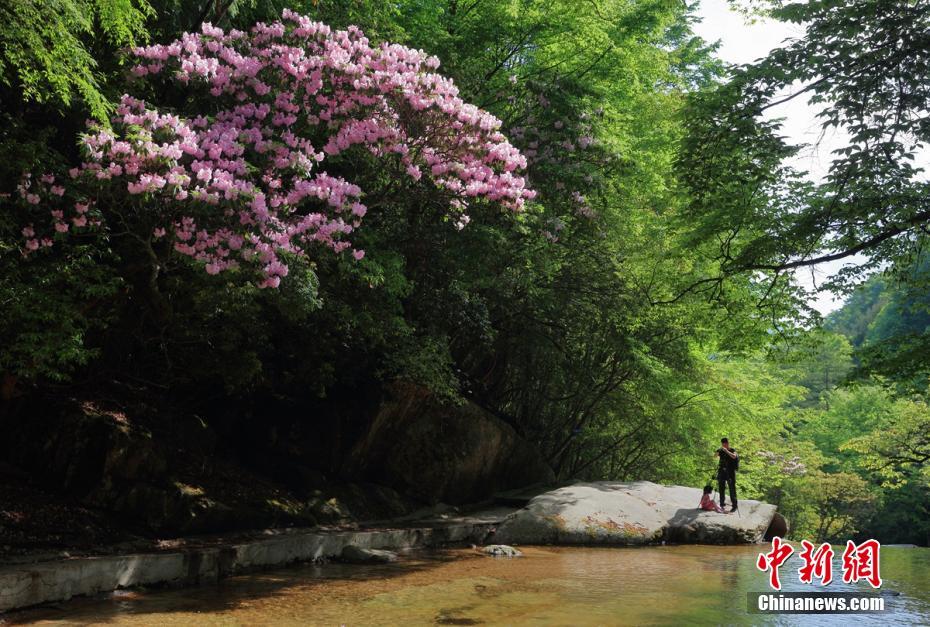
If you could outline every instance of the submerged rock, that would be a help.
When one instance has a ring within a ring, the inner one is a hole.
[[[358,564],[389,563],[397,561],[398,555],[391,551],[384,550],[363,548],[353,545],[347,545],[342,550],[340,556],[341,561]]]
[[[739,500],[739,513],[717,513],[698,509],[702,493],[700,489],[678,486],[664,486],[645,481],[577,483],[535,496],[527,506],[511,515],[498,527],[495,541],[518,544],[601,544],[638,545],[662,542],[718,544],[756,543],[762,541],[776,512],[776,506],[752,500]]]
[[[481,548],[482,552],[490,556],[499,557],[519,557],[523,555],[519,550],[511,546],[496,544],[487,546]]]

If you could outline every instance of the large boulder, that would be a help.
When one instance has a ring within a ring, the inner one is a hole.
[[[732,544],[761,542],[776,512],[776,506],[751,500],[739,500],[739,513],[718,513],[697,509],[703,492],[699,489],[677,486],[665,486],[645,481],[579,483],[541,494],[532,499],[527,506],[508,517],[498,528],[494,538],[495,542],[511,544],[599,544],[640,545],[665,541],[679,543]]]
[[[536,448],[519,436],[508,424],[471,402],[455,405],[443,403],[423,387],[396,382],[388,391],[389,398],[383,402],[362,438],[356,443],[343,468],[344,475],[352,479],[378,482],[429,503],[463,504],[483,500],[498,492],[539,483],[552,483],[555,476]]]

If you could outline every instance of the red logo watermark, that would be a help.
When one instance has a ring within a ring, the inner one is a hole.
[[[842,556],[843,566],[843,582],[848,583],[854,583],[862,579],[868,581],[873,588],[879,588],[882,584],[879,567],[880,542],[870,539],[856,546],[851,540],[847,541],[847,546]]]
[[[770,553],[759,554],[756,565],[758,569],[764,572],[769,570],[770,576],[770,586],[775,590],[781,590],[781,586],[778,569],[790,556],[794,551],[793,547],[783,542],[781,538],[776,536],[772,540],[772,549]]]
[[[827,543],[823,543],[815,551],[813,544],[806,540],[802,540],[801,544],[804,550],[801,552],[800,556],[804,563],[802,567],[798,569],[799,578],[802,583],[812,584],[815,577],[819,579],[821,586],[827,586],[832,580],[832,560],[834,553],[831,546]]]
[[[879,565],[880,545],[878,541],[870,539],[857,545],[849,539],[842,556],[843,583],[855,583],[864,579],[874,588],[879,588],[882,584]],[[826,586],[833,580],[833,548],[826,542],[817,547],[807,540],[801,540],[802,550],[799,555],[804,564],[797,571],[801,583],[813,584],[815,578],[819,580],[819,585]],[[779,567],[794,553],[795,549],[779,537],[773,537],[771,552],[759,554],[756,565],[760,571],[769,573],[769,586],[775,590],[781,590],[781,582],[779,576]]]

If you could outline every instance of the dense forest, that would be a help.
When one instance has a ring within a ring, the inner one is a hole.
[[[930,287],[928,182],[919,164],[930,133],[930,4],[908,0],[759,1],[743,3],[752,14],[804,25],[805,32],[751,65],[732,67],[716,59],[715,45],[694,35],[695,5],[677,0],[231,0],[0,0],[0,363],[6,482],[17,480],[24,442],[50,437],[37,416],[77,407],[121,421],[159,441],[190,441],[191,423],[225,443],[212,448],[263,478],[278,471],[249,451],[296,429],[316,440],[305,464],[330,474],[348,416],[396,380],[415,385],[452,407],[470,402],[505,422],[541,452],[557,479],[641,479],[702,486],[715,468],[713,453],[722,434],[741,452],[740,493],[775,503],[791,522],[793,537],[837,541],[863,536],[926,545],[930,538]],[[772,107],[799,96],[823,105],[817,123],[845,137],[820,182],[799,168]],[[819,288],[844,296],[845,306],[821,319],[795,271],[838,259],[849,263]]]

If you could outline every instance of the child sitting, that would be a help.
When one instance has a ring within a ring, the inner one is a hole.
[[[713,511],[720,513],[727,513],[712,499],[712,486],[708,483],[703,490],[703,495],[700,502],[699,508],[704,510]]]

